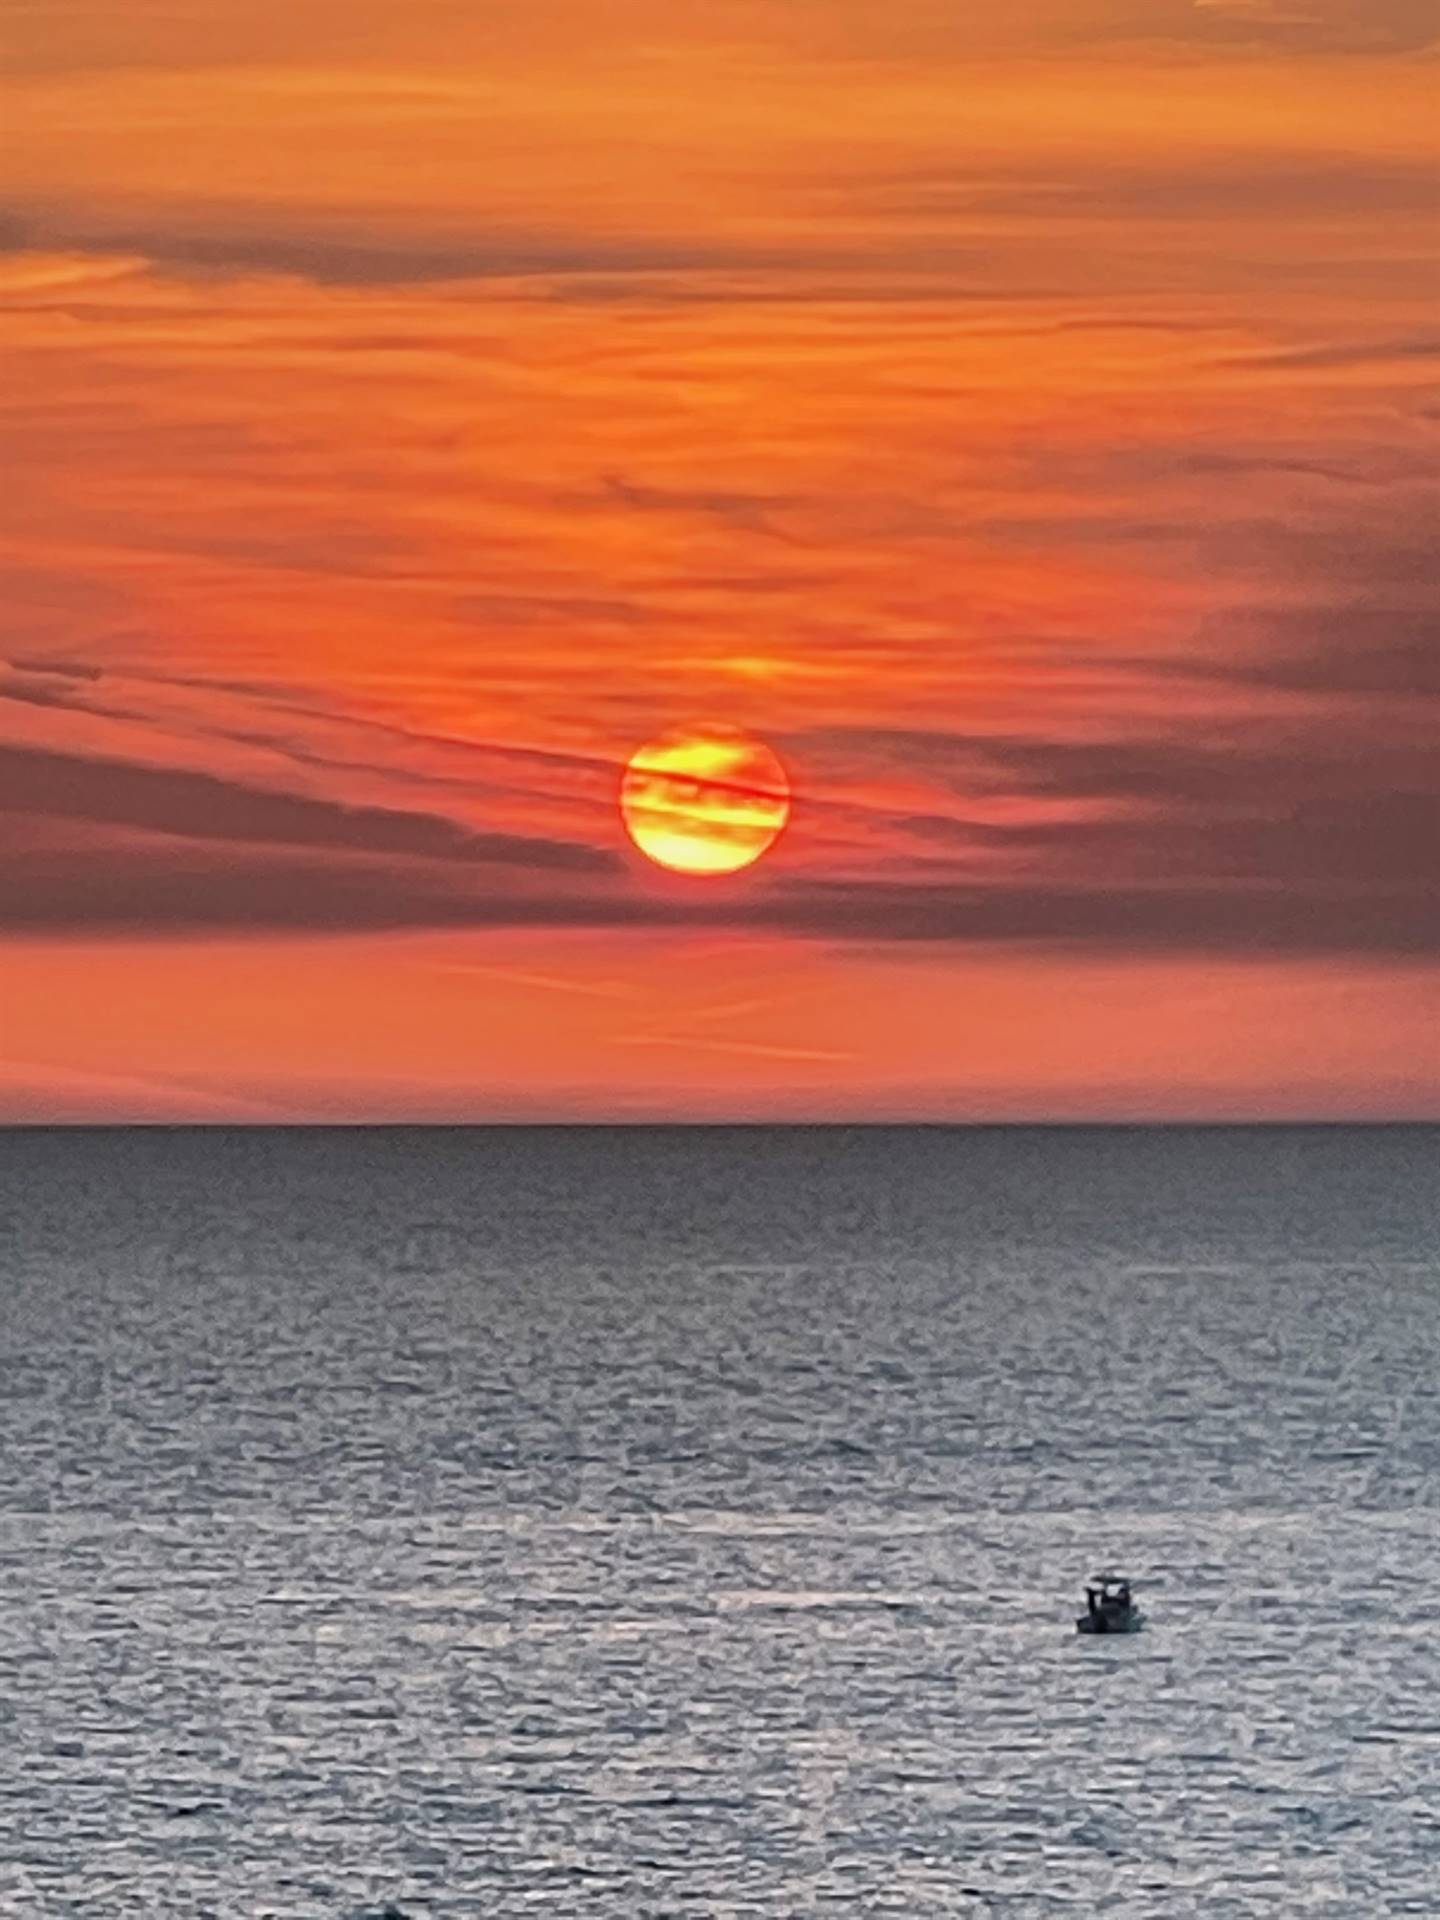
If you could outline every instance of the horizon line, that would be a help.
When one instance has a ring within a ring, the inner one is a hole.
[[[296,1133],[333,1132],[642,1132],[923,1131],[942,1132],[1052,1131],[1282,1131],[1440,1129],[1439,1113],[1432,1116],[1143,1117],[949,1119],[945,1118],[633,1118],[379,1119],[249,1120],[229,1118],[168,1120],[0,1121],[0,1136],[39,1133],[156,1133],[175,1132]]]

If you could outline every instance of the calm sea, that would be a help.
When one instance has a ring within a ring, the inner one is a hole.
[[[394,1904],[413,1920],[818,1915],[1430,1916],[1440,1902],[1440,1130],[622,1130],[0,1133],[0,1914],[105,1919],[344,1920]],[[1151,1619],[1144,1635],[1097,1643],[1072,1631],[1084,1576],[1108,1562],[1132,1574]]]

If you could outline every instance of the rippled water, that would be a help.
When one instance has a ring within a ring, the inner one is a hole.
[[[1440,1132],[1402,1130],[0,1134],[0,1913],[20,1915],[348,1917],[393,1901],[409,1916],[1037,1915],[1106,1911],[1136,1916],[1440,1914]],[[1134,1640],[1087,1642],[1071,1626],[1083,1576],[1106,1560],[1134,1573],[1152,1625]]]

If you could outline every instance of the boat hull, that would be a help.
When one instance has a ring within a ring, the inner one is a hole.
[[[1140,1631],[1144,1623],[1144,1614],[1138,1609],[1133,1609],[1129,1614],[1120,1618],[1086,1614],[1076,1618],[1076,1629],[1078,1633],[1088,1635],[1131,1634]]]

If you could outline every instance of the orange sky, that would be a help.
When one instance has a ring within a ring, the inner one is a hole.
[[[874,0],[409,0],[0,0],[0,566],[0,1119],[1440,1115],[1440,593],[1434,557],[1440,451],[1435,14],[1414,0],[1020,0],[1004,9]],[[622,836],[615,792],[628,753],[678,722],[747,726],[779,750],[795,788],[791,827],[753,871],[689,881],[643,867]]]

